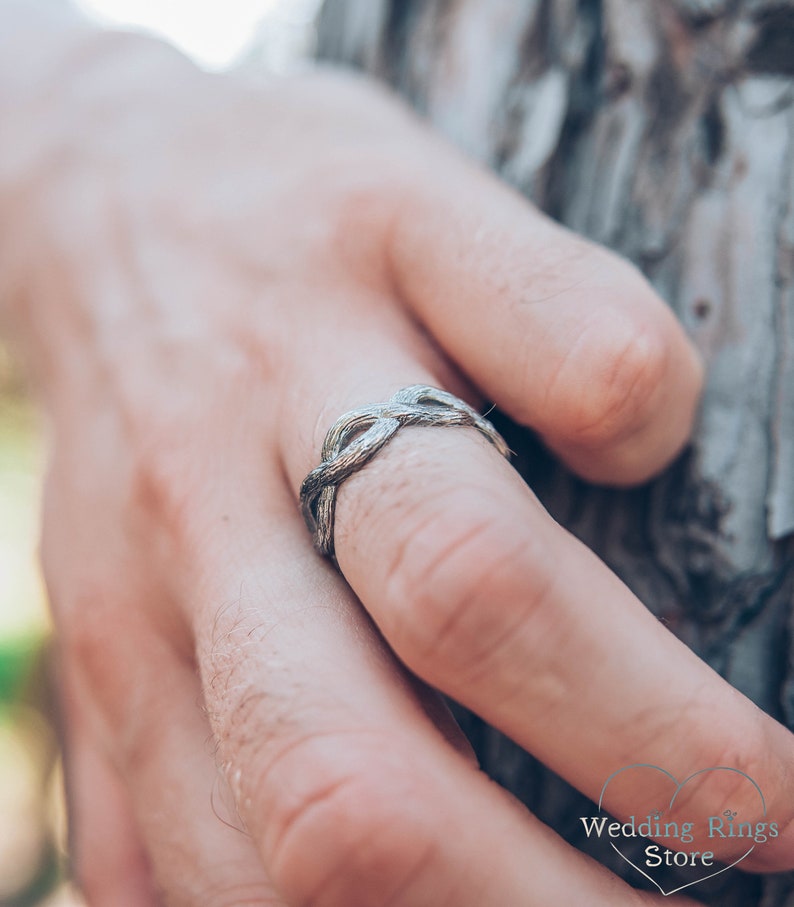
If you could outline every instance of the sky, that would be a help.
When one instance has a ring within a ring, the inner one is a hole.
[[[206,69],[215,70],[228,68],[256,43],[265,45],[266,56],[272,57],[276,68],[300,33],[304,34],[319,4],[319,0],[77,0],[77,5],[98,20],[109,25],[145,29],[166,38]]]

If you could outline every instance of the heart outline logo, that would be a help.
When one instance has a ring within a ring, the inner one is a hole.
[[[698,770],[687,777],[681,782],[670,772],[660,766],[649,763],[634,763],[617,770],[608,777],[604,783],[598,802],[598,810],[603,812],[603,801],[608,786],[614,779],[627,770],[639,768],[653,769],[660,772],[668,778],[676,787],[667,809],[672,809],[678,795],[688,782],[700,775],[714,771],[728,771],[740,775],[749,781],[757,791],[762,805],[762,818],[766,818],[767,810],[765,798],[760,787],[754,779],[739,769],[728,766],[714,766]],[[625,855],[611,840],[610,845],[620,857],[654,885],[664,897],[670,896],[695,885],[717,876],[740,864],[745,859],[755,850],[756,844],[752,845],[749,850],[733,862],[714,872],[667,891],[651,876],[644,871]]]

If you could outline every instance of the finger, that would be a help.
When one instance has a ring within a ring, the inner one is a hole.
[[[260,907],[286,907],[274,892],[250,838],[225,808],[218,791],[218,773],[209,728],[201,708],[201,689],[192,667],[179,661],[169,647],[144,625],[131,620],[123,639],[106,627],[86,625],[81,629],[78,650],[81,657],[80,696],[91,695],[94,715],[106,741],[111,744],[117,771],[123,777],[158,892],[156,903],[226,907],[248,904]],[[96,899],[97,904],[118,903],[126,893],[107,867],[98,869],[108,893],[106,900]],[[87,813],[84,824],[85,834],[95,837],[101,830],[89,824],[93,816]]]
[[[66,720],[65,733],[64,768],[69,813],[71,861],[81,890],[89,905],[115,904],[119,907],[155,907],[158,903],[149,865],[140,837],[127,792],[116,772],[92,735],[73,690],[67,691],[66,676],[61,677],[61,698]]]
[[[202,552],[204,569],[189,587],[190,600],[198,606],[197,627],[201,668],[209,710],[241,812],[260,847],[270,876],[291,904],[311,903],[317,907],[405,907],[420,904],[454,904],[458,907],[492,907],[581,903],[611,905],[662,903],[637,893],[563,842],[511,801],[445,741],[341,579],[312,554],[290,497],[270,487],[236,507],[233,519],[221,520],[229,505],[219,504],[216,528]]]
[[[683,779],[699,769],[717,765],[735,766],[751,775],[764,791],[770,813],[783,829],[794,816],[790,768],[794,761],[793,736],[737,692],[667,631],[596,557],[550,518],[514,470],[475,431],[432,428],[405,428],[360,471],[343,483],[336,504],[335,550],[342,571],[395,652],[417,674],[496,725],[595,800],[610,774],[634,762],[655,763]],[[299,405],[317,434],[322,434],[311,413],[345,410],[384,399],[402,384],[435,381],[416,361],[413,368],[393,348],[372,359],[338,341],[328,367],[337,387],[353,389],[336,397],[327,380],[305,363]],[[749,812],[757,802],[728,775],[710,774],[694,782],[686,799],[691,809],[709,814],[733,797]],[[284,455],[293,488],[319,459],[320,437],[308,448],[309,432],[296,432],[283,425]],[[759,849],[752,859],[783,867],[794,864],[790,837]],[[611,811],[627,816],[636,810],[638,791],[623,783],[611,790],[606,802]],[[365,391],[359,370],[368,370],[372,391]],[[727,856],[734,842],[720,842]],[[383,377],[394,366],[392,382]]]
[[[413,191],[405,191],[391,236],[391,260],[398,291],[442,347],[479,388],[514,418],[536,429],[569,465],[589,480],[619,485],[641,482],[668,463],[688,438],[702,382],[702,369],[697,353],[670,311],[635,268],[622,259],[555,224],[504,185],[445,151],[444,165],[427,166]]]
[[[794,762],[793,736],[737,692],[664,628],[588,549],[551,520],[513,470],[471,432],[412,429],[397,437],[376,461],[345,484],[338,498],[336,544],[340,566],[398,655],[422,677],[481,714],[595,800],[609,774],[630,763],[655,763],[683,778],[700,769],[716,765],[735,766],[748,774],[762,787],[772,817],[784,828],[794,816],[790,767]],[[704,776],[688,801],[693,812],[716,815],[728,806],[755,807],[727,776]],[[636,811],[636,789],[628,788],[607,801],[608,809],[622,816]],[[784,867],[794,865],[791,838],[781,847],[761,847],[764,856]]]

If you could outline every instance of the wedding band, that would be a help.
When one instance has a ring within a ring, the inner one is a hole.
[[[335,558],[334,539],[334,515],[338,489],[345,480],[364,466],[391,440],[401,427],[411,425],[436,426],[472,426],[489,440],[503,456],[509,457],[510,449],[491,423],[458,397],[445,391],[425,385],[413,385],[397,391],[387,402],[354,409],[339,417],[326,435],[321,452],[321,463],[307,475],[300,488],[301,511],[316,548],[323,555]]]

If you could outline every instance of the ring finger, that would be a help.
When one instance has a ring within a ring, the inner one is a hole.
[[[632,763],[658,763],[681,778],[712,765],[736,766],[751,775],[766,794],[770,814],[784,829],[792,820],[788,767],[794,758],[792,735],[739,694],[657,622],[624,585],[594,555],[550,518],[529,489],[487,442],[469,429],[404,428],[366,467],[345,481],[338,494],[335,533],[336,555],[344,575],[397,654],[416,674],[477,712],[595,800],[610,774]],[[337,326],[337,345],[320,359],[303,360],[292,412],[307,414],[300,430],[284,426],[286,468],[294,488],[318,461],[322,435],[337,414],[365,404],[383,401],[402,385],[445,382],[448,366],[429,367],[421,335],[400,344],[401,332],[374,323],[370,337],[353,301],[346,302],[356,326],[346,333]],[[732,783],[736,776],[712,773],[701,778],[690,801],[692,809],[724,809],[724,802],[755,809],[754,793]],[[794,865],[789,835],[757,857],[756,868]],[[610,811],[627,817],[637,805],[638,790],[627,783],[605,800]],[[387,306],[372,304],[369,311],[391,311]]]

